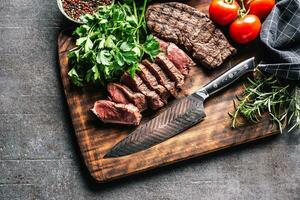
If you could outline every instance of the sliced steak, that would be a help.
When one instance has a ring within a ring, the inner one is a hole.
[[[196,65],[192,59],[182,50],[176,45],[175,44],[170,42],[166,42],[156,37],[155,38],[159,43],[161,48],[168,58],[176,67],[183,75],[187,76],[189,72],[190,67],[194,66]]]
[[[145,67],[146,66],[149,71],[155,76],[159,83],[165,87],[171,94],[172,96],[177,97],[177,92],[175,84],[175,82],[172,82],[166,75],[158,65],[147,60],[143,60],[142,63]]]
[[[177,47],[174,43],[170,43],[170,44],[167,49],[167,56],[168,58],[176,67],[183,75],[187,76],[191,67],[196,65],[193,61],[184,51]]]
[[[107,123],[125,124],[130,125],[139,125],[142,118],[142,116],[138,108],[131,104],[120,104],[107,100],[99,100],[94,103],[94,107],[91,110],[102,122]]]
[[[135,74],[134,78],[133,78],[129,75],[130,74],[126,72],[122,75],[121,79],[122,83],[123,83],[136,92],[140,92],[146,96],[147,101],[148,105],[151,109],[156,110],[164,106],[164,104],[162,100],[156,92],[149,89],[138,75],[139,74]]]
[[[190,67],[191,67],[196,65],[192,59],[181,49],[176,45],[175,44],[170,42],[166,42],[156,37],[155,38],[159,43],[161,48],[168,58],[179,70],[183,75],[187,76],[189,72]]]
[[[184,77],[181,73],[175,66],[164,54],[160,53],[161,54],[157,55],[155,61],[162,69],[167,75],[170,79],[176,83],[176,87],[181,89],[184,83]]]
[[[232,47],[224,35],[205,14],[192,7],[182,3],[174,2],[169,2],[167,3],[163,3],[150,5],[147,10],[146,15],[147,24],[149,28],[153,33],[155,35],[167,41],[170,41],[182,46],[189,52],[190,52],[195,59],[208,68],[215,68],[221,65],[225,59],[236,52],[236,48]]]
[[[140,71],[138,73],[140,77],[149,89],[150,89],[154,91],[161,97],[162,101],[166,104],[168,99],[170,96],[170,94],[166,88],[159,84],[156,78],[143,64],[139,64]]]
[[[109,100],[110,100],[116,103],[128,104],[130,103],[126,96],[124,92],[119,88],[117,83],[110,83],[107,85],[107,89]]]
[[[147,103],[145,95],[142,95],[144,94],[138,92],[134,92],[129,88],[126,86],[122,84],[116,83],[110,83],[107,85],[107,89],[110,99],[111,97],[111,100],[117,103],[121,103],[126,104],[132,103],[134,105],[141,111],[143,111],[147,109]]]

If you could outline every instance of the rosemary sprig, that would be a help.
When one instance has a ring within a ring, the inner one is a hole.
[[[237,96],[237,100],[233,100],[235,109],[234,113],[229,113],[232,118],[232,127],[235,128],[243,123],[239,119],[241,117],[249,122],[255,123],[259,122],[265,112],[267,112],[271,119],[274,124],[277,124],[281,132],[283,131],[283,127],[286,121],[291,127],[288,131],[300,126],[300,99],[298,92],[293,86],[286,84],[282,83],[277,79],[274,76],[266,77],[262,75],[260,78],[253,78],[255,79],[248,78],[249,85],[245,87],[244,91],[241,96]],[[295,91],[291,92],[292,88]]]
[[[288,124],[291,125],[291,126],[288,131],[289,132],[298,127],[300,127],[300,90],[294,89],[293,93],[293,97],[290,102],[289,109],[291,112],[290,116],[288,120]]]

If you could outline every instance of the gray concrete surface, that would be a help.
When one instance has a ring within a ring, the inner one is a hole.
[[[142,174],[106,184],[96,184],[89,175],[81,157],[70,121],[62,89],[58,71],[56,41],[58,33],[66,24],[56,5],[56,0],[0,0],[0,199],[8,200],[15,199],[64,199],[107,199],[134,200],[205,199],[270,199],[275,200],[300,199],[300,138],[297,133],[282,135],[223,151]]]

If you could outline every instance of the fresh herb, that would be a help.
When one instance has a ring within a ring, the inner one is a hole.
[[[292,98],[290,102],[289,108],[288,108],[290,112],[291,113],[287,123],[291,126],[290,127],[288,131],[289,132],[295,129],[300,127],[300,90],[299,88],[295,88],[292,94]]]
[[[99,7],[98,11],[92,15],[88,14],[84,15],[81,19],[86,23],[76,29],[73,34],[79,38],[76,41],[76,47],[69,52],[68,56],[72,69],[68,72],[73,83],[78,86],[83,86],[85,83],[98,82],[105,85],[108,81],[118,80],[121,74],[128,71],[133,77],[137,69],[139,70],[138,64],[145,55],[152,59],[160,52],[159,44],[151,34],[148,34],[145,18],[145,13],[147,0],[137,3],[133,0],[128,0],[121,3],[113,3],[108,6],[103,6]]]
[[[235,128],[243,123],[239,120],[240,116],[250,122],[254,123],[259,122],[265,112],[267,112],[271,119],[274,124],[277,124],[281,133],[286,121],[291,127],[288,131],[300,126],[300,98],[297,90],[293,86],[286,84],[282,83],[277,79],[273,76],[267,77],[263,76],[255,79],[248,78],[249,84],[245,89],[241,96],[237,97],[237,101],[238,102],[234,101],[235,111],[229,115],[232,117],[232,127]]]

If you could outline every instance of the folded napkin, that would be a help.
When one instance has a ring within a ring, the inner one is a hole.
[[[268,64],[261,64],[258,66],[260,70],[274,75],[279,78],[287,80],[291,80],[295,81],[300,80],[300,0],[279,0],[276,4],[272,11],[263,24],[260,36],[261,40],[265,47],[265,54],[263,62]]]

